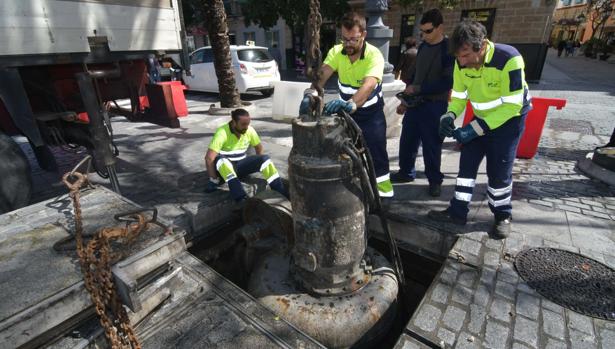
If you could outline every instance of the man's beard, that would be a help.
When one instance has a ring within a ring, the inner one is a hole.
[[[353,46],[346,46],[345,49],[347,55],[352,55],[356,54],[357,50],[357,48]]]

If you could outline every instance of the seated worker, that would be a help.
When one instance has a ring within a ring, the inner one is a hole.
[[[245,109],[237,109],[231,112],[232,118],[230,122],[218,127],[210,143],[205,157],[205,161],[209,179],[205,191],[209,193],[214,191],[223,183],[227,181],[231,196],[237,203],[246,199],[247,195],[238,178],[260,171],[272,189],[288,198],[288,193],[273,163],[268,156],[263,154],[263,148],[258,135],[254,128],[250,126],[250,115]],[[250,156],[246,155],[249,146],[253,146],[257,155]]]

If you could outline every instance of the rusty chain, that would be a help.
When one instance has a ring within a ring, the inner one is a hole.
[[[306,58],[307,68],[306,75],[311,79],[313,88],[316,90],[318,96],[310,95],[310,116],[315,120],[321,115],[323,104],[324,90],[319,84],[321,74],[320,65],[321,67],[322,56],[320,48],[320,28],[322,24],[322,17],[320,13],[320,5],[319,0],[310,0],[309,9],[310,13],[308,19],[309,48],[306,54]]]
[[[142,348],[132,327],[126,311],[119,299],[116,292],[111,269],[110,241],[115,240],[130,243],[147,227],[147,223],[143,215],[136,215],[137,222],[129,224],[124,228],[107,228],[100,230],[84,247],[82,215],[80,201],[80,190],[83,185],[88,182],[86,176],[76,171],[72,171],[63,175],[63,181],[70,191],[69,195],[73,201],[75,220],[75,236],[77,251],[84,279],[85,286],[89,293],[112,349],[135,348]]]

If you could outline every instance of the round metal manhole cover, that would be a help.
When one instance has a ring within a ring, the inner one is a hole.
[[[550,248],[532,248],[520,252],[515,259],[515,267],[518,273],[527,283],[531,287],[544,297],[560,305],[589,316],[609,320],[615,320],[615,271],[602,263],[573,252]]]

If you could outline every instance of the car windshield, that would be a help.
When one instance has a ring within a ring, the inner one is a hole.
[[[274,60],[266,49],[242,49],[237,51],[238,58],[240,61],[255,62],[268,62]]]

